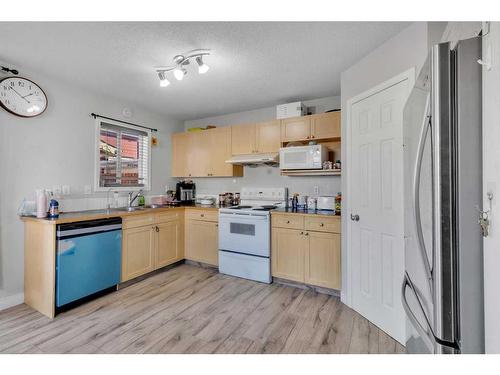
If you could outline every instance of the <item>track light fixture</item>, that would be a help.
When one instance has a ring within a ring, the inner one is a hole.
[[[171,71],[175,79],[181,81],[188,72],[186,66],[190,64],[191,59],[195,59],[198,66],[198,70],[199,74],[205,74],[209,70],[209,66],[205,64],[202,57],[210,55],[210,50],[206,49],[198,49],[187,52],[183,55],[177,55],[172,59],[175,65],[171,66],[166,66],[156,67],[155,69],[157,73],[160,80],[160,87],[167,87],[170,83],[167,78],[167,73]]]

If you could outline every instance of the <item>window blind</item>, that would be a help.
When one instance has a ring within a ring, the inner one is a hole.
[[[129,127],[116,125],[101,120],[99,134],[99,187],[135,187],[148,188],[150,157],[150,132]]]

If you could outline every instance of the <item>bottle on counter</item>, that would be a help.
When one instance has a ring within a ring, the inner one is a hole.
[[[141,207],[145,206],[145,198],[143,194],[141,193],[138,197],[138,206],[143,206]]]
[[[292,199],[292,210],[297,210],[298,206],[298,199],[299,195],[298,193],[294,193]]]
[[[341,215],[341,205],[342,197],[341,192],[338,192],[335,198],[335,205],[334,209],[335,211],[335,215]]]
[[[39,189],[37,190],[36,191],[36,217],[39,218],[43,218],[47,217],[47,195],[45,190],[43,189]]]
[[[54,219],[59,217],[59,202],[52,197],[50,198],[52,198],[49,203],[49,213],[48,217]]]

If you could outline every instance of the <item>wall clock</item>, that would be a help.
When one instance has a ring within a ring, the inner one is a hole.
[[[28,79],[20,77],[8,77],[0,80],[0,106],[12,114],[22,117],[28,118],[37,116],[43,113],[47,107],[48,101],[44,91],[35,83]]]

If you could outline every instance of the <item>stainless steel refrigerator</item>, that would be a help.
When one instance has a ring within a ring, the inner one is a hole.
[[[402,301],[407,317],[407,332],[406,349],[408,353],[484,353],[482,236],[478,220],[482,199],[481,67],[477,62],[481,53],[481,41],[479,37],[461,41],[452,48],[449,42],[434,46],[418,77],[404,109],[405,217],[405,273],[402,288]]]

